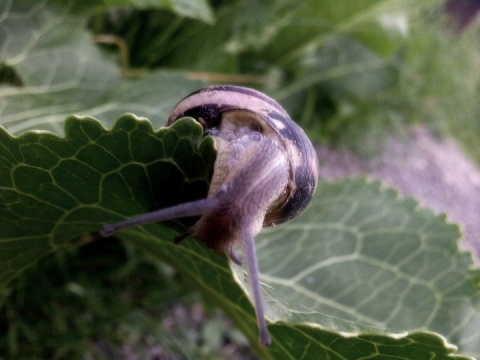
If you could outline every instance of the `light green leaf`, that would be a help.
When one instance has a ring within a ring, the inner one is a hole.
[[[435,216],[428,211],[420,209],[413,199],[399,199],[395,191],[381,188],[378,182],[366,183],[362,178],[334,183],[321,183],[314,201],[300,218],[277,228],[265,229],[256,243],[263,280],[277,292],[293,303],[301,304],[309,309],[336,317],[395,331],[429,330],[442,334],[452,343],[459,345],[462,351],[472,354],[480,354],[480,292],[474,285],[472,270],[474,266],[470,253],[460,252],[458,248],[459,231],[457,225],[447,224],[444,216]],[[284,314],[277,314],[276,309],[267,314],[273,319],[285,319]]]
[[[405,30],[400,26],[394,26],[391,21],[385,21],[385,17],[396,13],[400,17],[410,10],[417,3],[410,0],[365,0],[352,2],[346,1],[335,1],[331,0],[319,2],[314,0],[302,2],[292,10],[288,20],[264,27],[264,31],[276,35],[270,36],[271,42],[261,50],[262,55],[269,59],[285,64],[303,57],[313,50],[317,49],[333,38],[337,37],[346,36],[356,40],[378,55],[388,57],[401,45]],[[248,39],[253,38],[247,27],[239,27],[244,30],[236,33],[234,38],[236,43],[242,43],[243,38],[244,47],[249,44]],[[241,17],[238,21],[242,21]]]
[[[62,95],[62,91],[67,91],[63,98],[70,99],[74,97],[71,93],[72,88],[77,88],[75,95],[89,99],[94,99],[113,81],[118,80],[119,72],[113,65],[112,61],[103,55],[93,43],[91,36],[85,29],[87,19],[85,15],[73,12],[75,1],[66,1],[62,3],[47,0],[35,2],[34,7],[29,0],[11,1],[4,2],[0,10],[0,29],[4,37],[3,45],[0,49],[0,61],[13,68],[19,76],[24,87],[29,87],[28,93],[40,100],[58,103],[53,96],[43,99],[46,91]],[[9,91],[4,95],[10,95]]]
[[[312,86],[320,84],[322,89],[326,89],[331,97],[342,99],[354,99],[359,103],[373,99],[383,92],[389,89],[395,82],[398,76],[398,68],[388,61],[371,52],[356,41],[343,38],[328,42],[309,58],[304,61],[305,68],[303,73],[294,81],[280,89],[275,94],[276,98],[284,99]]]
[[[0,29],[6,36],[5,46],[0,47],[0,59],[13,68],[21,80],[23,86],[3,88],[0,97],[0,123],[12,133],[18,134],[29,129],[39,129],[48,130],[58,133],[62,133],[64,119],[72,113],[101,117],[107,126],[111,126],[120,115],[126,112],[134,112],[139,116],[149,117],[157,127],[163,125],[170,111],[179,99],[195,89],[202,86],[202,82],[190,80],[180,73],[164,71],[136,80],[121,79],[116,64],[96,47],[91,37],[84,28],[86,18],[69,12],[69,2],[60,7],[43,0],[27,11],[20,2],[15,1],[4,8],[0,18]]]
[[[169,10],[181,16],[201,20],[207,23],[212,24],[214,20],[212,10],[207,0],[96,0],[107,7],[120,6],[130,6],[136,8],[153,8]]]
[[[293,2],[289,0],[270,0],[261,2],[248,0],[239,3],[235,8],[231,7],[233,12],[243,14],[251,14],[251,16],[232,16],[231,20],[232,24],[231,28],[232,32],[232,36],[227,43],[227,49],[233,53],[238,53],[250,49],[258,50],[262,49],[265,45],[269,44],[282,28],[295,21],[294,16],[302,6],[300,3]],[[262,14],[262,16],[253,16],[254,14]]]
[[[209,5],[207,0],[177,0],[173,2],[173,11],[179,15],[188,17],[195,18],[205,21],[206,23],[213,24],[214,20],[211,7]]]
[[[73,87],[65,91],[42,90],[41,94],[31,94],[29,89],[17,91],[15,90],[0,99],[4,105],[0,114],[1,124],[12,133],[19,134],[30,129],[39,129],[52,131],[61,135],[63,128],[63,120],[72,113],[83,115],[89,114],[102,118],[107,126],[111,126],[121,114],[132,111],[143,116],[149,116],[156,127],[163,125],[170,111],[178,101],[190,92],[202,86],[203,82],[190,80],[181,73],[169,72],[158,72],[142,79],[118,81],[97,94],[96,98],[83,97],[83,91],[77,87]]]

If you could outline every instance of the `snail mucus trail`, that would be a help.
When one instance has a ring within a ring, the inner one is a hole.
[[[254,238],[264,226],[273,226],[295,217],[307,206],[315,191],[318,179],[318,160],[312,144],[303,131],[277,102],[264,94],[249,88],[234,86],[211,86],[193,93],[182,100],[174,107],[166,125],[186,116],[193,117],[203,125],[205,134],[215,136],[217,144],[217,157],[207,198],[178,205],[134,217],[114,224],[105,225],[101,232],[105,237],[123,228],[183,217],[200,216],[199,220],[184,234],[177,238],[176,243],[191,234],[197,237],[209,247],[225,253],[233,262],[242,265],[242,258],[236,254],[236,247],[241,247],[251,287],[259,330],[259,342],[267,346],[271,341],[265,319]]]

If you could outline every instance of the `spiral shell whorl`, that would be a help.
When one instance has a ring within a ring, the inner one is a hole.
[[[168,120],[168,125],[180,118],[187,116],[192,117],[201,123],[204,128],[205,133],[213,133],[221,126],[223,113],[240,110],[253,112],[259,116],[265,124],[259,124],[257,131],[262,132],[266,123],[283,143],[282,147],[287,151],[290,164],[290,180],[288,186],[286,199],[284,203],[268,212],[265,218],[264,225],[269,226],[287,221],[297,216],[307,206],[314,194],[318,180],[318,159],[312,144],[302,129],[293,121],[285,110],[275,100],[256,90],[244,87],[227,85],[214,85],[199,90],[182,99],[174,108]]]

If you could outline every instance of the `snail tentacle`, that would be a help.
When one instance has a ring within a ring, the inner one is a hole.
[[[161,209],[129,218],[119,222],[104,225],[100,233],[104,238],[120,230],[147,224],[180,218],[195,216],[199,216],[216,207],[218,203],[218,197],[212,197],[210,198],[202,199],[166,208]]]
[[[259,341],[261,345],[267,346],[271,344],[271,340],[265,318],[263,298],[260,282],[259,274],[259,270],[253,233],[246,228],[240,235],[243,253],[246,260],[246,266],[255,306],[255,310],[259,331]]]

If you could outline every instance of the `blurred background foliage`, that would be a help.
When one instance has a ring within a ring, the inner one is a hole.
[[[122,68],[124,78],[145,77],[157,69],[182,70],[190,77],[212,82],[244,84],[264,90],[282,103],[314,140],[335,146],[347,147],[363,154],[372,155],[379,151],[386,136],[394,133],[402,135],[409,125],[425,124],[442,136],[455,136],[472,157],[480,162],[480,116],[479,88],[480,72],[479,25],[461,11],[438,0],[417,1],[337,0],[315,1],[270,0],[261,2],[250,0],[173,1],[168,5],[152,0],[97,0],[85,10],[82,2],[78,1],[79,16],[87,16],[92,37]],[[25,358],[94,358],[223,359],[250,359],[245,339],[222,316],[212,311],[208,301],[191,292],[189,285],[169,268],[152,261],[143,254],[112,240],[41,261],[16,281],[4,303],[0,315],[0,355],[7,352]],[[18,86],[22,81],[9,66],[3,63],[0,67],[0,83]],[[474,4],[467,13],[478,14],[478,1],[457,0]],[[169,318],[176,308],[180,312],[172,322]],[[156,339],[162,339],[162,349],[156,345]]]
[[[91,17],[90,27],[94,33],[116,35],[126,50],[122,56],[116,46],[104,46],[122,62],[128,76],[144,76],[154,69],[175,69],[189,72],[193,76],[212,82],[240,83],[256,87],[268,92],[285,105],[295,119],[302,124],[313,138],[328,144],[345,146],[367,154],[377,151],[385,136],[393,131],[401,132],[409,124],[427,124],[440,135],[455,135],[476,160],[480,161],[480,150],[476,140],[480,134],[480,104],[478,100],[480,69],[478,39],[478,25],[463,17],[467,11],[471,18],[478,9],[472,6],[463,10],[446,6],[443,1],[358,1],[354,3],[341,1],[306,1],[301,5],[289,0],[262,1],[212,1],[213,23],[179,16],[167,10],[116,8]]]

